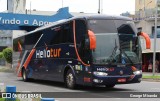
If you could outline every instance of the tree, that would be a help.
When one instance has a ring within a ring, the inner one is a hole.
[[[3,55],[6,61],[11,64],[12,62],[12,52],[13,52],[12,48],[5,48],[3,51]]]
[[[4,58],[3,53],[4,52],[0,52],[0,59],[3,59]]]

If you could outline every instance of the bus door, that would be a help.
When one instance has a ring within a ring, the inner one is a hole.
[[[77,50],[76,57],[77,60],[78,58],[78,63],[75,64],[75,68],[77,80],[78,83],[83,83],[84,81],[84,77],[87,77],[87,79],[89,75],[88,74],[88,69],[85,73],[84,70],[85,72],[85,67],[89,67],[89,65],[91,62],[91,50],[87,47],[85,46],[87,46],[86,43],[86,39],[88,39],[88,32],[86,22],[84,19],[77,19],[77,21],[76,19],[74,23],[73,21],[73,25],[75,28],[75,33],[72,34],[75,35],[75,39],[74,44],[76,44],[75,51]],[[92,68],[87,68],[90,69]],[[75,22],[75,26],[74,24]]]

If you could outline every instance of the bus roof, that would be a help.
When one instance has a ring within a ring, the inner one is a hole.
[[[92,15],[88,15],[76,17],[73,17],[73,19],[80,18],[93,19],[99,19],[112,20],[133,20],[131,18],[122,16],[113,16],[109,15],[97,14],[93,15],[92,13]]]
[[[128,17],[120,16],[111,16],[107,15],[97,14],[96,15],[92,14],[93,15],[88,15],[82,16],[74,17],[67,19],[59,20],[52,23],[53,24],[46,25],[39,27],[32,31],[26,33],[21,36],[18,36],[14,38],[16,39],[17,38],[31,34],[35,32],[43,30],[47,28],[53,27],[53,26],[61,24],[66,22],[71,21],[75,19],[88,19],[86,20],[93,19],[97,19],[112,20],[127,20],[132,21],[132,19]]]

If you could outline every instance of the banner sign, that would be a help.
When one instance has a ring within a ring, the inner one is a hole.
[[[36,27],[45,25],[50,24],[54,22],[59,20],[66,19],[73,17],[68,11],[68,7],[63,8],[59,9],[57,13],[56,14],[51,16],[37,15],[22,14],[6,13],[0,13],[0,30],[22,30],[21,27],[25,26],[25,27],[29,26],[27,27]]]

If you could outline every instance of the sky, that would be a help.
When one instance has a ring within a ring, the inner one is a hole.
[[[31,7],[32,11],[34,9],[44,11],[58,11],[59,8],[64,7],[69,7],[69,11],[72,12],[76,12],[93,13],[97,13],[98,11],[99,0],[26,0],[26,9],[30,9]],[[102,13],[104,14],[115,15],[119,15],[127,11],[131,12],[131,13],[135,11],[135,0],[101,0],[102,2]],[[2,12],[6,10],[7,8],[7,3],[6,5],[7,0],[0,0],[0,4],[1,4],[0,8],[0,12]]]
[[[6,11],[7,9],[7,0],[0,0],[0,12]]]

